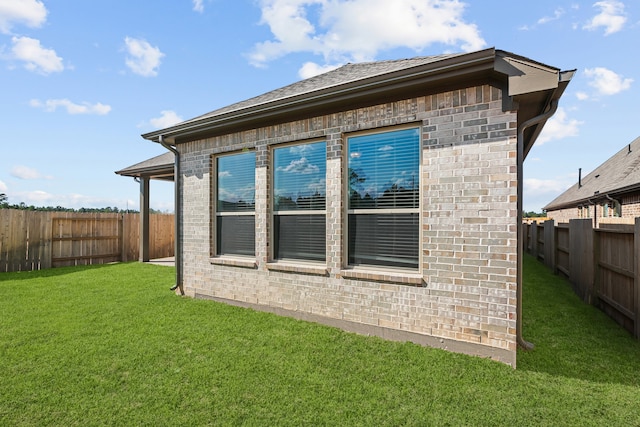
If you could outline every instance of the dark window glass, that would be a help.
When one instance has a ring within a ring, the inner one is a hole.
[[[419,213],[408,213],[406,214],[349,214],[349,264],[356,265],[363,264],[412,268],[418,269],[419,231]]]
[[[348,190],[349,194],[348,211],[348,262],[352,265],[366,264],[417,269],[419,260],[419,182],[420,160],[420,138],[418,129],[405,129],[401,130],[353,137],[348,139]]]
[[[240,216],[217,216],[217,255],[246,255],[251,256],[255,254],[255,215],[244,215]]]
[[[326,251],[325,238],[326,234],[325,219],[325,215],[311,215],[301,214],[299,215],[277,215],[274,219],[274,233],[275,237],[274,250],[278,258],[286,258],[319,261],[325,261],[326,257]]]
[[[326,199],[326,142],[304,144],[287,146],[274,149],[273,153],[274,211],[274,258],[279,259],[287,258],[320,261],[324,261],[326,249],[325,243],[326,235],[325,219]]]

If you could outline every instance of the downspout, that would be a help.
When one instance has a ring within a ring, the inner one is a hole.
[[[184,295],[182,267],[182,254],[181,250],[182,246],[181,220],[180,185],[181,187],[180,154],[178,150],[164,141],[163,135],[159,135],[158,142],[166,149],[174,153],[174,181],[175,213],[174,217],[175,221],[175,237],[174,241],[175,245],[174,253],[176,272],[176,284],[170,288],[173,291],[179,288],[181,295]]]
[[[518,127],[517,140],[517,173],[518,177],[517,184],[517,265],[517,275],[516,279],[517,283],[516,332],[517,345],[526,350],[530,350],[534,348],[534,344],[526,341],[522,336],[522,295],[523,245],[523,229],[522,225],[523,213],[523,178],[524,146],[524,133],[526,129],[532,126],[545,121],[549,118],[556,112],[558,105],[558,99],[551,99],[548,111],[542,114],[527,120]]]

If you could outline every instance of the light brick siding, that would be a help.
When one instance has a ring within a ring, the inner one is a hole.
[[[336,113],[178,145],[181,156],[183,217],[183,281],[187,295],[250,305],[285,314],[321,321],[361,332],[382,335],[494,358],[515,366],[516,342],[517,195],[516,130],[516,112],[502,112],[501,91],[486,85]],[[395,270],[345,270],[345,224],[344,144],[350,132],[381,128],[401,124],[414,124],[422,128],[421,202],[422,206],[421,252],[421,272],[411,273]],[[270,148],[277,143],[321,139],[327,141],[326,194],[326,265],[270,261]],[[256,149],[256,260],[212,256],[212,160],[215,153]]]
[[[640,217],[640,195],[634,195],[630,196],[622,197],[622,218],[633,218]]]
[[[548,211],[546,214],[549,219],[554,219],[556,223],[568,223],[571,219],[575,219],[582,218],[586,217],[586,210],[581,214],[580,208],[579,210],[576,206],[571,208],[563,209]],[[594,211],[592,206],[590,212]],[[585,215],[584,217],[580,215]]]
[[[620,198],[621,204],[621,217],[614,216],[614,210],[609,208],[605,211],[603,204],[585,206],[581,209],[577,207],[547,211],[547,217],[553,219],[557,223],[568,223],[571,219],[590,218],[594,219],[594,226],[598,226],[604,224],[634,224],[635,218],[640,216],[640,195],[631,195]]]

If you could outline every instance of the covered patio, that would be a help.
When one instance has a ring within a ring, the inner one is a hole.
[[[115,173],[122,176],[132,177],[140,186],[140,251],[139,262],[150,262],[150,226],[150,180],[158,180],[175,182],[175,156],[171,151],[160,155],[117,171]],[[172,257],[153,261],[164,265],[175,265],[175,259]]]

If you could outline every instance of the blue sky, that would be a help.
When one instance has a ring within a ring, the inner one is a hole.
[[[547,1],[525,2],[509,0],[174,0],[169,2],[105,0],[0,0],[0,110],[2,137],[0,156],[0,191],[9,197],[9,202],[40,206],[139,208],[138,186],[132,179],[114,175],[114,171],[164,152],[162,147],[142,139],[140,135],[283,86],[348,62],[403,58],[497,47],[565,70],[578,69],[555,115],[525,161],[524,209],[537,211],[576,181],[579,167],[586,174],[640,135],[638,100],[640,96],[640,3],[636,0]],[[173,184],[155,182],[151,182],[151,207],[164,211],[173,211]]]

